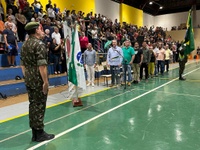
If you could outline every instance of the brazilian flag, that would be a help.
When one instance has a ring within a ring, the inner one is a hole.
[[[184,44],[185,46],[184,54],[186,55],[190,54],[195,48],[194,37],[193,27],[192,24],[191,9],[189,12],[187,23],[187,30],[186,32]]]

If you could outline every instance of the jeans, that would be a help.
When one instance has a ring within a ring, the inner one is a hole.
[[[116,80],[116,84],[119,84],[120,80],[120,70],[119,66],[110,66],[111,76],[111,84],[113,84],[114,86],[115,82]]]
[[[61,72],[61,67],[59,63],[60,61],[60,54],[53,54],[53,61],[54,65],[53,63],[54,71],[55,72],[59,72],[57,71]]]
[[[165,62],[162,60],[158,60],[157,66],[158,72],[159,74],[159,69],[162,75],[164,72]]]
[[[131,65],[129,64],[125,65],[124,63],[123,68],[123,82],[125,82],[126,78],[126,73],[128,73],[128,82],[131,82],[132,80],[131,67]],[[126,72],[125,74],[125,70],[126,68]]]

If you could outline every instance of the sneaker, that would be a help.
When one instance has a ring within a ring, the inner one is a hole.
[[[132,83],[128,82],[127,85],[130,86],[131,84]]]
[[[90,86],[90,83],[88,83],[87,86]]]
[[[92,83],[92,87],[94,87],[94,83]]]
[[[124,81],[123,83],[122,81],[121,85],[125,85]]]

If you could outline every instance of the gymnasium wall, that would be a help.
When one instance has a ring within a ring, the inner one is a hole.
[[[138,25],[138,27],[141,26],[143,26],[143,11],[139,9],[129,6],[125,4],[121,4],[120,9],[121,9],[120,12],[120,21],[123,22],[132,23],[130,24]]]
[[[119,19],[120,9],[120,4],[112,1],[110,0],[95,0],[96,13],[99,14],[99,13],[106,16],[112,20],[113,22],[116,19],[118,19],[119,22],[120,17]]]
[[[181,23],[186,23],[188,15],[188,13],[189,11],[185,12],[177,13],[161,15],[157,16],[153,16],[146,13],[145,12],[143,16],[144,22],[143,20],[144,24],[144,25],[150,27],[153,23],[154,25],[155,26],[160,26],[168,30],[169,31],[170,31],[172,26],[178,26],[176,27],[180,26]],[[198,16],[200,16],[200,10],[197,10],[196,12],[196,16],[193,17],[193,22],[194,20],[196,24],[193,24],[194,28],[196,28],[199,24],[200,26],[200,19],[198,19]]]
[[[165,32],[168,34],[166,35],[171,35],[172,39],[176,40],[177,41],[183,41],[186,33],[186,30],[178,30],[174,31],[169,31]],[[195,43],[195,51],[192,52],[192,55],[195,55],[196,54],[196,50],[199,45],[200,47],[200,39],[199,41],[200,37],[200,29],[199,28],[195,28],[197,29],[194,29],[194,33]]]
[[[143,13],[143,25],[148,27],[149,28],[156,23],[154,23],[155,21],[155,17],[149,14],[145,13]]]

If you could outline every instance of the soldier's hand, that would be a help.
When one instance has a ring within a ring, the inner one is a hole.
[[[48,93],[48,89],[49,85],[48,83],[44,83],[43,86],[43,93],[46,95]]]

